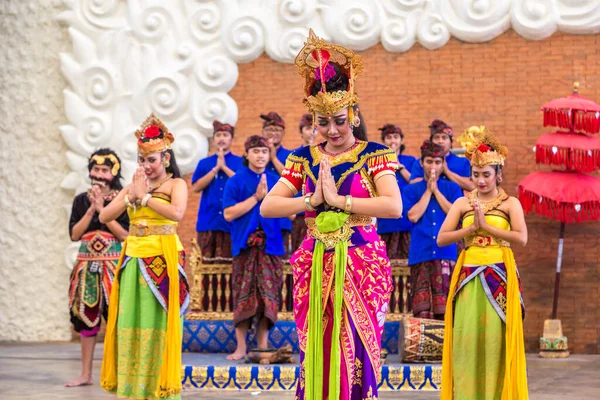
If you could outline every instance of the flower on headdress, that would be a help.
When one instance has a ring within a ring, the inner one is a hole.
[[[327,82],[332,78],[334,77],[336,73],[334,67],[331,63],[328,63],[326,67],[324,69],[324,81]],[[319,81],[321,80],[321,77],[320,68],[316,68],[315,71],[315,79]]]
[[[150,139],[156,138],[160,136],[160,130],[157,126],[153,125],[150,125],[144,132],[144,137]]]
[[[483,153],[491,150],[491,147],[483,143],[481,143],[477,148],[478,151]]]

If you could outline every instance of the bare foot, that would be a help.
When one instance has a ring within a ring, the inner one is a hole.
[[[227,355],[227,360],[240,360],[246,358],[246,349],[244,348],[237,348],[236,351],[228,356]]]
[[[87,376],[79,376],[79,377],[69,382],[65,383],[64,387],[74,387],[91,385],[93,384],[91,376],[85,377]]]

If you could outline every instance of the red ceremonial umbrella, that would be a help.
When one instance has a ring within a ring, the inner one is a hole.
[[[576,81],[574,85],[574,93],[568,96],[553,100],[548,102],[541,107],[544,114],[544,119],[543,123],[544,127],[551,126],[588,134],[593,135],[600,133],[600,105],[578,94],[579,85]]]
[[[600,168],[600,136],[594,137],[578,134],[559,132],[542,135],[538,140],[535,148],[536,154],[536,163],[541,164],[561,166],[566,166],[567,169],[585,172],[592,172]]]
[[[541,135],[535,147],[537,164],[557,165],[566,167],[567,171],[532,172],[519,183],[519,198],[527,215],[532,212],[561,222],[560,229],[552,318],[556,320],[564,238],[565,224],[600,220],[600,178],[584,174],[600,169],[600,138],[586,136],[580,133],[591,135],[600,133],[600,106],[578,94],[579,83],[575,82],[572,95],[551,101],[541,106],[544,113],[544,126],[551,126],[570,130],[566,132],[559,132]]]
[[[532,212],[563,223],[580,223],[586,221],[595,221],[600,219],[600,178],[576,172],[566,171],[537,171],[526,176],[519,184],[519,198],[527,215]]]

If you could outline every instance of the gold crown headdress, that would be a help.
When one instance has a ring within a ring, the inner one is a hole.
[[[304,87],[305,97],[303,101],[309,112],[327,115],[332,115],[349,106],[349,121],[354,123],[354,119],[352,106],[357,105],[359,100],[354,91],[354,82],[361,73],[363,69],[361,57],[343,46],[327,43],[319,37],[310,28],[308,40],[295,59],[295,64],[305,81]],[[329,63],[336,64],[349,79],[348,89],[334,92],[326,92],[326,85]],[[311,91],[318,78],[321,82],[322,89],[316,96],[311,95]]]
[[[139,129],[135,132],[135,136],[138,138],[138,152],[144,156],[156,152],[162,152],[171,149],[171,145],[174,141],[174,136],[169,131],[162,121],[152,112],[141,125]]]
[[[464,147],[466,151],[465,155],[470,161],[473,166],[482,167],[489,165],[503,165],[508,153],[507,147],[501,144],[492,132],[484,126],[472,126],[463,133],[458,139],[459,143]]]

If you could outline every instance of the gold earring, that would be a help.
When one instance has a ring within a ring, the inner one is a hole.
[[[170,163],[169,161],[165,161],[164,164],[165,168],[169,168],[170,164]]]

